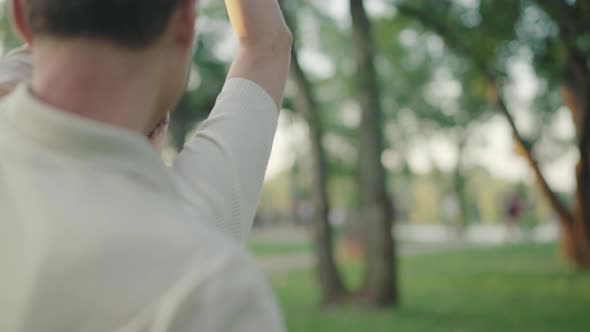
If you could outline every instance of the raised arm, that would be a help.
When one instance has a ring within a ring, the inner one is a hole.
[[[182,182],[187,185],[187,198],[199,219],[209,221],[234,239],[244,242],[251,228],[259,199],[277,125],[278,115],[277,111],[281,104],[290,64],[291,36],[282,16],[277,0],[226,0],[228,11],[240,45],[238,53],[230,70],[226,84],[209,118],[204,122],[188,145],[181,152],[174,165],[174,169]]]
[[[290,65],[292,36],[285,22],[277,0],[225,0],[227,8],[233,28],[239,40],[239,52],[230,70],[228,78],[243,78],[255,82],[268,92],[278,106],[281,106],[286,81]]]

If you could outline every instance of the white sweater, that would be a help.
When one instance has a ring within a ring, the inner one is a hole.
[[[172,169],[167,168],[145,138],[137,134],[67,114],[37,100],[23,85],[0,103],[0,332],[130,332],[283,331],[282,319],[268,284],[239,242],[244,240],[251,227],[277,123],[277,110],[272,98],[260,87],[251,81],[235,79],[227,82],[210,117],[179,156]]]

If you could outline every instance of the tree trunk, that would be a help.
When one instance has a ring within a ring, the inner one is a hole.
[[[386,173],[381,161],[383,146],[382,111],[381,98],[375,63],[375,48],[372,36],[370,23],[362,0],[350,0],[350,7],[353,25],[353,33],[357,66],[357,80],[360,105],[362,109],[362,119],[360,131],[360,189],[361,217],[366,226],[366,268],[364,290],[363,294],[370,305],[380,307],[398,304],[399,300],[396,257],[392,229],[392,221],[393,217],[392,204],[386,189]]]
[[[333,230],[329,222],[329,214],[330,210],[327,192],[326,163],[325,153],[322,146],[322,137],[321,130],[310,125],[311,156],[313,165],[313,174],[312,195],[315,206],[313,218],[314,226],[314,238],[316,250],[316,257],[317,271],[320,285],[322,292],[322,303],[325,304],[337,303],[346,297],[347,293],[335,261],[334,255]]]
[[[577,268],[580,270],[590,270],[590,240],[588,224],[587,220],[584,216],[583,208],[581,208],[580,201],[581,196],[577,193],[574,205],[574,209],[573,220],[568,222],[564,221],[561,222],[561,240],[560,245],[562,255]]]
[[[561,245],[562,253],[579,269],[590,269],[590,162],[589,158],[590,148],[590,94],[590,70],[586,62],[585,57],[573,51],[568,60],[564,74],[564,100],[570,111],[575,122],[580,158],[576,168],[576,182],[577,188],[574,201],[572,218],[567,225],[562,225],[562,241]]]
[[[454,189],[458,204],[459,209],[458,214],[457,228],[459,236],[463,236],[465,232],[469,222],[468,201],[466,194],[466,181],[465,176],[463,170],[463,159],[465,148],[467,142],[466,138],[462,138],[459,143],[458,150],[457,165],[455,170],[454,179]]]
[[[294,101],[294,105],[297,112],[302,115],[307,122],[309,129],[309,138],[311,151],[312,171],[313,178],[311,192],[314,205],[313,222],[313,234],[315,247],[317,272],[321,293],[321,304],[329,304],[336,303],[347,297],[348,292],[341,278],[334,256],[333,230],[329,221],[330,207],[327,190],[327,156],[322,144],[324,133],[317,100],[313,92],[311,85],[298,61],[297,49],[293,46],[291,76],[297,87],[297,94]],[[286,14],[288,21],[291,16]]]
[[[536,3],[558,24],[560,41],[567,55],[563,81],[564,85],[564,100],[571,112],[576,126],[580,159],[576,168],[576,193],[570,218],[561,218],[562,238],[561,246],[563,254],[579,269],[590,270],[590,130],[590,69],[587,59],[587,53],[580,49],[577,38],[584,31],[588,31],[587,18],[588,1],[578,1],[570,5],[565,1],[545,1],[537,0]]]

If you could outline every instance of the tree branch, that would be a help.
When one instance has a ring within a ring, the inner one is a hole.
[[[571,212],[558,197],[556,193],[550,187],[541,169],[538,161],[533,154],[533,145],[524,138],[517,126],[514,118],[509,110],[498,81],[498,77],[496,71],[479,58],[475,50],[461,40],[456,35],[450,28],[426,11],[410,6],[403,4],[397,4],[396,7],[401,14],[415,19],[427,28],[431,30],[441,37],[448,47],[465,58],[470,60],[477,70],[482,74],[497,93],[496,104],[508,122],[510,126],[515,138],[522,147],[526,154],[526,158],[540,183],[542,189],[545,193],[554,209],[562,219],[570,224],[574,221]]]

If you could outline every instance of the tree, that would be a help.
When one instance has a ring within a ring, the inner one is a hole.
[[[294,109],[306,120],[309,129],[310,157],[312,164],[312,175],[311,194],[314,205],[313,224],[313,233],[315,248],[318,279],[321,292],[321,303],[326,304],[334,303],[341,300],[348,294],[341,277],[334,257],[333,230],[329,221],[330,205],[327,188],[328,177],[327,172],[327,156],[323,146],[324,128],[320,112],[320,108],[311,83],[299,62],[298,47],[296,43],[292,49],[292,59],[291,78],[297,87],[297,91],[293,101]],[[293,14],[293,2],[282,1],[284,12],[296,40],[298,35],[297,22]]]
[[[382,104],[379,80],[375,65],[376,50],[373,39],[371,25],[364,4],[363,0],[350,0],[350,7],[353,29],[353,39],[355,47],[355,55],[357,67],[357,80],[358,98],[362,111],[362,116],[360,132],[360,191],[361,217],[366,226],[366,265],[364,293],[369,304],[379,306],[398,305],[399,299],[397,272],[397,264],[394,244],[392,222],[393,218],[392,203],[386,188],[386,173],[381,160],[384,144],[382,122]]]
[[[530,1],[496,1],[482,0],[479,5],[477,30],[458,17],[466,12],[455,2],[446,0],[435,3],[420,1],[404,1],[394,3],[400,13],[414,18],[441,37],[449,47],[469,61],[473,67],[487,82],[492,92],[492,102],[508,122],[516,142],[522,149],[525,158],[531,167],[543,192],[559,218],[563,237],[562,248],[568,259],[580,269],[590,269],[590,162],[587,157],[590,144],[590,109],[590,72],[587,43],[589,31],[587,16],[589,8],[589,1],[542,0]],[[504,65],[508,57],[505,53],[510,51],[510,44],[515,42],[525,47],[536,57],[535,68],[538,74],[545,79],[548,87],[556,88],[555,79],[561,78],[565,93],[565,102],[573,112],[577,130],[577,147],[582,157],[576,169],[577,189],[572,208],[566,205],[548,183],[535,152],[536,140],[526,137],[518,126],[507,100],[503,72],[498,66]],[[541,36],[530,36],[519,25],[528,12],[542,9],[554,22],[559,33],[553,35],[550,28],[551,22],[544,22],[545,26]]]
[[[562,54],[561,62],[563,66],[561,77],[565,103],[572,113],[576,126],[577,147],[580,155],[580,159],[576,168],[577,188],[573,205],[569,212],[560,214],[563,233],[562,250],[579,268],[590,269],[590,126],[590,46],[588,42],[590,38],[590,24],[587,19],[590,12],[590,0],[581,0],[573,2],[561,0],[555,1],[548,1],[536,0],[535,3],[547,13],[557,25],[559,30],[558,41]]]
[[[385,114],[391,148],[399,150],[404,141],[416,136],[430,138],[434,134],[444,133],[446,138],[456,146],[457,156],[452,185],[442,189],[454,195],[459,206],[456,223],[460,230],[468,223],[469,216],[468,209],[469,202],[466,191],[467,164],[464,156],[466,150],[479,142],[472,139],[476,127],[494,113],[484,97],[487,91],[487,83],[478,75],[474,75],[465,62],[443,47],[441,39],[429,31],[425,31],[414,19],[399,15],[393,20],[387,16],[374,19],[377,44],[382,61],[379,70],[382,80],[382,84],[387,93],[383,98],[385,105],[395,105],[396,110],[386,109]],[[406,124],[397,125],[401,116],[411,116],[417,120],[417,128],[409,128]]]
[[[10,17],[10,12],[8,3],[4,3],[0,5],[0,35],[1,33],[3,52],[6,53],[10,50],[22,45],[22,42],[15,31],[12,25]]]

